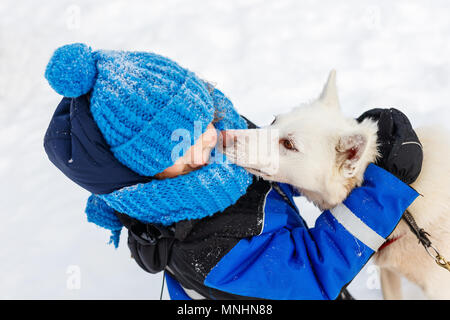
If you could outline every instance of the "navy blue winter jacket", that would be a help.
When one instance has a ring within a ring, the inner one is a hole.
[[[273,183],[256,178],[244,196],[226,210],[204,219],[178,222],[169,228],[147,225],[121,214],[117,213],[129,231],[128,243],[133,257],[144,270],[151,272],[166,270],[170,295],[174,299],[200,298],[217,299],[257,298],[268,299],[335,299],[343,288],[351,281],[390,234],[398,223],[403,213],[418,195],[414,190],[386,171],[372,164],[366,169],[364,185],[353,190],[344,203],[321,214],[312,229],[306,225],[293,201],[296,192],[290,185]],[[147,181],[152,178],[140,176],[121,164],[114,158],[90,114],[88,96],[84,96],[74,99],[64,98],[56,110],[46,134],[44,145],[49,158],[64,174],[84,188],[93,193],[107,193],[123,187]]]

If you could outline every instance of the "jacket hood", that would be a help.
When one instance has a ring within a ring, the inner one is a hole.
[[[89,99],[87,94],[76,98],[63,98],[59,104],[52,118],[44,138],[44,147],[50,161],[70,179],[88,191],[95,194],[105,194],[124,187],[150,181],[152,178],[139,175],[121,163],[115,158],[95,122],[89,108]]]

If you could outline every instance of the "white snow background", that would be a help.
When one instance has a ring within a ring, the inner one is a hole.
[[[0,6],[0,298],[25,299],[159,299],[162,274],[152,275],[143,272],[130,257],[124,233],[118,251],[106,244],[110,233],[87,222],[83,211],[88,193],[71,182],[49,162],[42,146],[43,137],[52,114],[61,98],[49,86],[43,76],[46,64],[55,48],[68,43],[83,42],[97,49],[139,50],[152,51],[170,57],[204,78],[213,82],[230,97],[238,111],[259,125],[269,124],[273,116],[318,95],[330,69],[337,68],[341,104],[346,114],[355,117],[371,107],[397,106],[405,112],[416,126],[437,123],[449,128],[450,12],[448,1],[360,1],[237,0],[207,1],[176,0],[152,1],[63,1],[1,0]],[[351,292],[359,299],[381,299],[376,269],[369,263],[351,285]],[[310,223],[319,212],[303,200],[298,200],[300,209]],[[405,298],[423,298],[417,288],[407,283]]]

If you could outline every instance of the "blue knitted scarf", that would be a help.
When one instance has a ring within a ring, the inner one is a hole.
[[[161,180],[156,180],[127,187],[114,191],[108,194],[96,195],[91,195],[87,202],[86,212],[88,221],[112,231],[110,242],[117,248],[119,243],[120,233],[123,226],[115,214],[116,210],[142,222],[166,225],[170,225],[178,221],[203,218],[224,210],[238,200],[246,191],[252,180],[252,176],[240,167],[230,163],[225,159],[225,161],[215,161],[193,172],[173,178]],[[220,121],[215,124],[216,129],[220,130],[231,129],[246,129],[247,125],[244,119],[239,116],[228,99],[219,90],[214,89],[212,93],[215,105],[219,114]],[[212,158],[220,159],[224,157],[213,150]]]

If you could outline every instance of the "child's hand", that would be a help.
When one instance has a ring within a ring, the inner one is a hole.
[[[413,183],[419,175],[421,170],[423,158],[423,152],[421,144],[407,117],[400,111],[394,108],[386,109],[377,108],[368,111],[362,114],[356,121],[360,122],[367,118],[371,118],[378,121],[378,140],[381,157],[377,160],[376,164],[390,172],[407,184]]]

